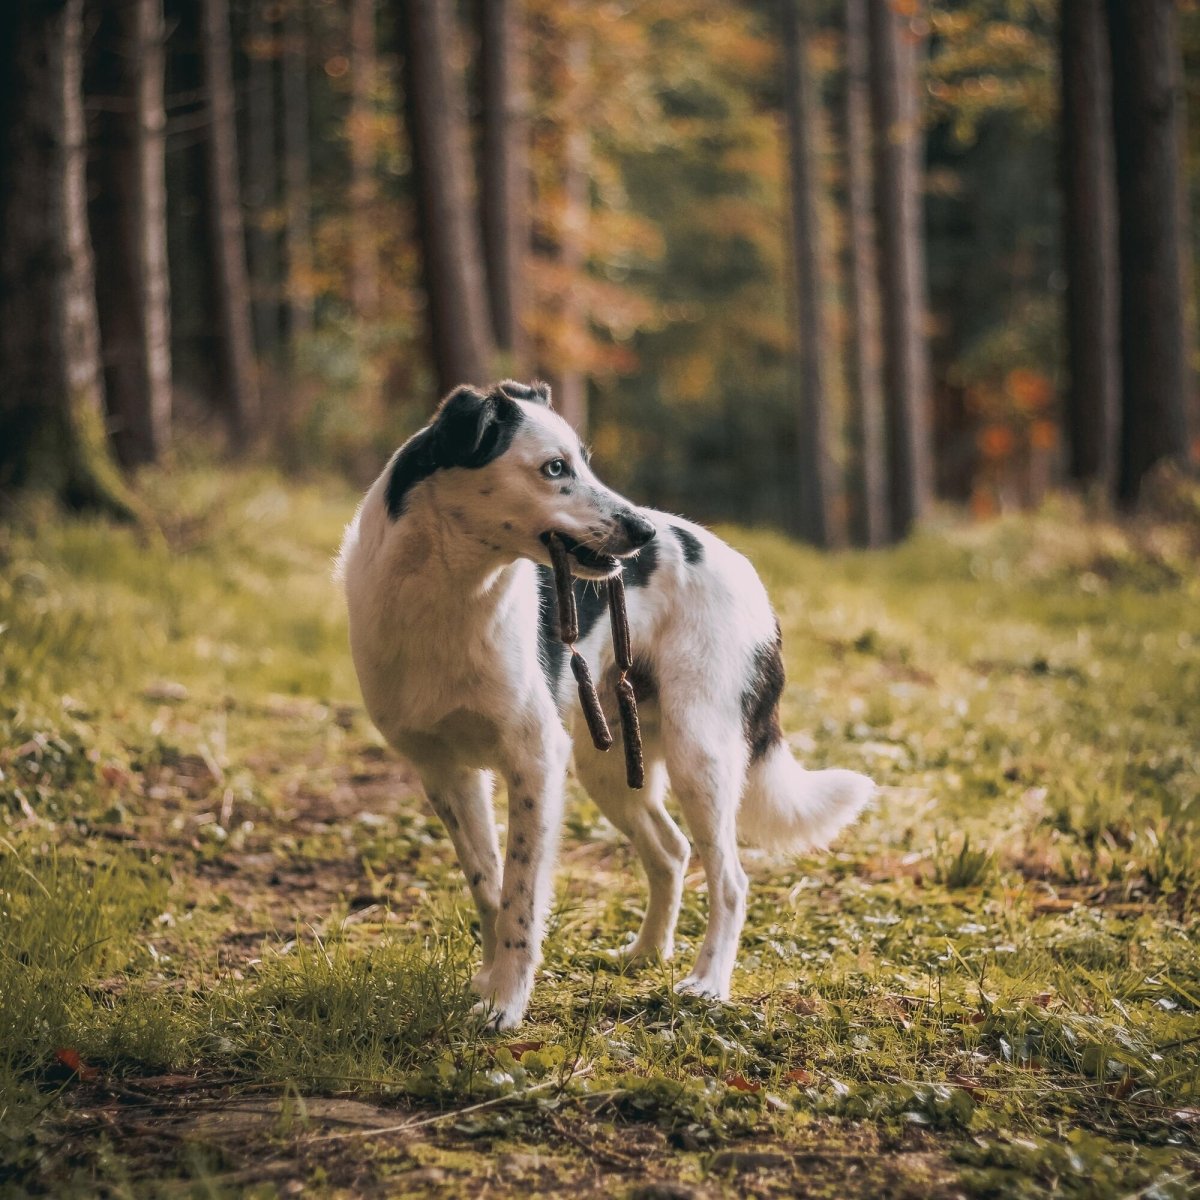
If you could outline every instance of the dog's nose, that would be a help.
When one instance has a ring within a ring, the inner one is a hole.
[[[627,538],[633,548],[639,549],[644,546],[656,536],[656,527],[650,522],[633,511],[621,515],[620,522]]]

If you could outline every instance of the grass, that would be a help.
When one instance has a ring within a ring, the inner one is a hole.
[[[406,767],[383,747],[359,708],[330,561],[355,499],[338,486],[289,485],[268,474],[191,474],[148,480],[149,502],[166,515],[161,539],[36,511],[0,530],[0,1192],[94,1195],[459,1194],[475,1191],[663,1195],[670,1184],[712,1195],[845,1195],[938,1196],[1188,1196],[1200,1191],[1200,591],[1195,517],[1123,527],[1087,519],[1066,504],[1028,519],[932,530],[893,552],[822,557],[768,534],[726,530],[763,571],[782,618],[789,675],[784,723],[807,762],[868,770],[885,786],[880,803],[829,855],[785,862],[747,853],[753,891],[731,1005],[716,1009],[670,992],[704,930],[703,877],[694,863],[680,925],[681,963],[622,975],[602,953],[636,929],[645,895],[631,852],[586,799],[572,793],[547,954],[528,1024],[511,1037],[479,1038],[467,1018],[476,929],[453,855]]]

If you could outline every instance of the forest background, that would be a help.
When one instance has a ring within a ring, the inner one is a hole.
[[[562,409],[593,444],[603,475],[640,500],[711,519],[773,524],[822,545],[892,541],[939,496],[983,515],[1032,505],[1064,481],[1129,504],[1157,461],[1196,461],[1194,210],[1200,182],[1200,123],[1185,118],[1200,83],[1200,13],[1191,1],[957,0],[784,4],[513,2],[380,4],[375,0],[23,0],[4,10],[4,354],[0,358],[0,491],[49,486],[73,504],[130,505],[103,459],[110,450],[125,467],[228,445],[297,468],[334,466],[364,484],[453,383],[510,375],[547,377]]]

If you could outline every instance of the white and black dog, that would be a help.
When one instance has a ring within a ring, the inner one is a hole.
[[[605,613],[605,584],[615,555],[622,563],[636,663],[630,675],[639,702],[647,775],[644,791],[627,787],[622,753],[595,751],[586,735],[574,744],[577,776],[605,815],[632,841],[648,875],[649,897],[641,929],[624,953],[631,961],[670,956],[690,846],[663,803],[669,782],[699,853],[708,882],[709,922],[695,965],[678,990],[726,999],[745,913],[747,878],[739,862],[737,838],[779,850],[823,845],[870,801],[875,785],[866,777],[846,770],[806,771],[795,761],[781,733],[777,711],[784,682],[779,627],[762,584],[747,560],[705,529],[659,512],[638,508],[597,481],[573,428],[551,410],[548,387],[505,382],[485,392],[464,385],[445,398],[431,423],[402,445],[364,499],[346,532],[339,562],[348,601],[352,653],[368,712],[386,739],[417,767],[433,810],[447,827],[479,911],[483,962],[472,982],[482,1010],[499,1029],[516,1025],[526,1012],[542,942],[572,743],[563,719],[576,709],[565,647],[560,644],[546,538],[556,532],[570,548],[580,617],[580,644],[615,729],[614,669]],[[493,772],[503,776],[508,794],[507,846],[502,868],[492,804]]]

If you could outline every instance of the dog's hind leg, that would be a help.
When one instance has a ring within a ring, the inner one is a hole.
[[[483,961],[480,977],[492,967],[496,945],[496,920],[499,908],[501,869],[496,827],[492,807],[493,778],[490,772],[465,768],[422,770],[422,777],[431,807],[447,829],[479,913]]]
[[[742,744],[732,745],[717,733],[706,742],[705,732],[728,730],[728,719],[708,719],[693,709],[679,715],[682,719],[664,724],[667,758],[672,785],[705,870],[709,899],[708,928],[691,974],[676,984],[676,991],[727,1000],[746,908],[747,879],[739,860],[736,830],[737,810],[745,780],[746,756]]]
[[[645,737],[647,772],[644,791],[631,790],[626,783],[624,758],[616,750],[603,754],[581,739],[576,742],[575,760],[578,778],[606,817],[631,841],[647,873],[648,897],[644,918],[635,941],[621,952],[626,960],[634,963],[660,957],[665,960],[673,956],[674,931],[680,905],[684,875],[689,855],[689,843],[666,810],[663,802],[667,787],[667,773],[656,738]],[[647,733],[651,722],[645,721],[642,732]]]

